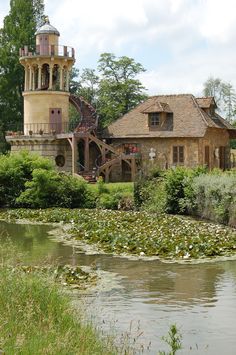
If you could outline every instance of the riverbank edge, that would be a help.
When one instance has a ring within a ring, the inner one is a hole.
[[[26,218],[14,218],[10,219],[8,214],[8,218],[1,218],[1,213],[5,212],[13,211],[10,209],[0,210],[0,220],[8,223],[25,224],[40,225],[44,225],[53,226],[52,230],[48,233],[51,239],[69,246],[73,247],[77,249],[76,253],[83,253],[89,255],[94,255],[98,254],[111,255],[118,258],[125,258],[131,260],[135,260],[152,261],[156,260],[165,263],[171,264],[175,263],[180,264],[191,264],[210,263],[227,261],[236,260],[236,251],[234,250],[232,254],[219,256],[209,257],[206,256],[198,258],[190,258],[186,260],[177,258],[164,258],[156,255],[152,256],[140,255],[129,253],[121,253],[107,252],[100,246],[95,243],[91,244],[86,243],[83,239],[78,239],[71,233],[72,223],[56,222],[48,222]],[[184,219],[196,221],[194,217],[189,216],[185,216],[175,215],[179,219]],[[204,221],[204,223],[209,223],[209,225],[217,225],[219,224],[209,221]]]
[[[9,354],[24,353],[38,353],[63,354],[68,352],[91,353],[96,348],[96,354],[100,354],[115,355],[117,349],[114,344],[111,336],[105,337],[94,324],[83,316],[80,309],[74,307],[72,301],[75,294],[79,291],[63,285],[55,281],[54,277],[49,273],[32,268],[25,270],[20,261],[21,256],[17,254],[17,249],[12,250],[12,254],[4,242],[0,248],[1,259],[0,268],[0,276],[1,300],[0,304],[1,322],[0,329],[1,333],[0,346],[0,352]],[[14,264],[17,257],[17,265]]]

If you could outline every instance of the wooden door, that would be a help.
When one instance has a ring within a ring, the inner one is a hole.
[[[40,55],[48,55],[49,53],[48,37],[47,35],[42,35],[41,34],[39,43],[40,49]]]
[[[62,133],[62,113],[61,108],[51,108],[49,109],[50,121],[50,130],[55,132],[56,133]]]
[[[220,146],[219,149],[219,165],[220,169],[225,170],[226,166],[225,154],[226,150],[224,146]]]
[[[205,162],[204,162],[207,167],[209,168],[210,166],[210,150],[209,146],[205,146]]]

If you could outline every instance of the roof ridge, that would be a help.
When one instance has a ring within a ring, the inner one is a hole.
[[[202,96],[200,97],[194,97],[197,99],[210,99],[208,98],[214,99],[214,96]]]
[[[153,95],[148,97],[150,98],[165,97],[171,97],[169,96],[173,97],[186,96],[192,96],[192,94],[188,93],[183,94],[183,93],[181,94],[169,94]]]

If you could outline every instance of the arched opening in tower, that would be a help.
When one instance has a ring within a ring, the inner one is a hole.
[[[59,66],[60,65],[56,64],[53,66],[52,83],[52,89],[55,90],[59,90],[60,88],[60,71]]]
[[[47,90],[49,87],[49,81],[50,73],[50,69],[49,65],[45,63],[44,65],[43,63],[42,70],[42,83],[41,90]]]

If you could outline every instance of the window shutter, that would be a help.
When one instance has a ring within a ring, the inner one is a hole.
[[[175,146],[173,148],[173,163],[177,163],[178,161],[178,148],[179,147]]]
[[[180,163],[184,163],[184,146],[179,146],[179,161]]]

